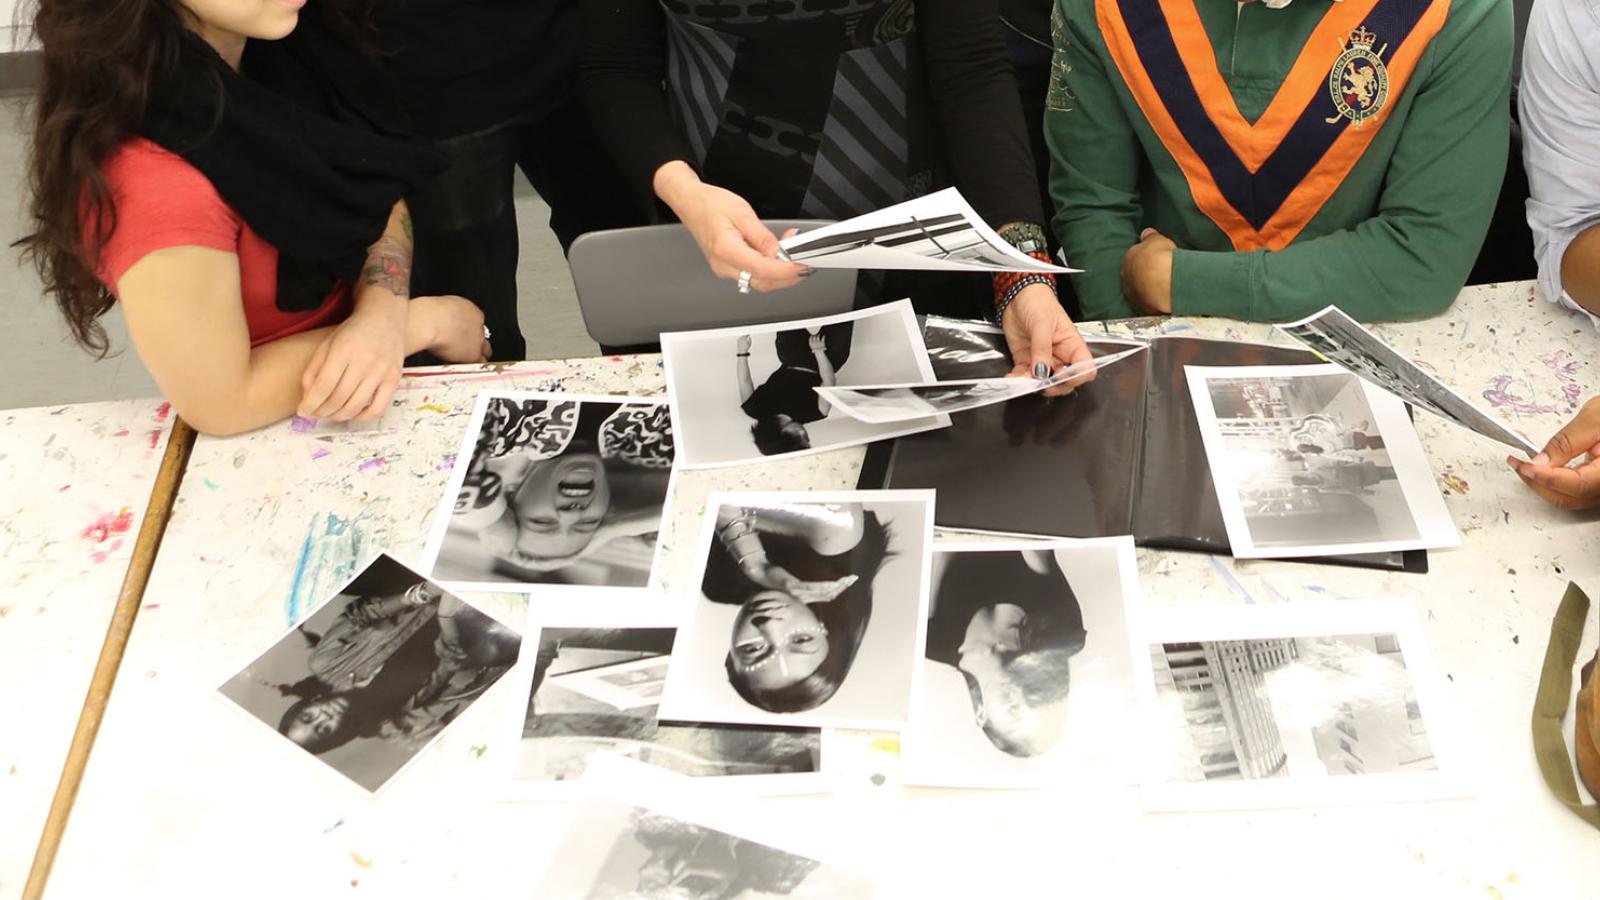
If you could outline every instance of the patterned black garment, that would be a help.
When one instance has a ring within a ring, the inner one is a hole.
[[[994,0],[759,0],[585,0],[584,100],[603,140],[640,189],[648,194],[654,172],[669,160],[689,161],[706,181],[741,194],[762,217],[847,218],[954,184],[992,225],[1045,221],[1033,185],[1032,159]]]

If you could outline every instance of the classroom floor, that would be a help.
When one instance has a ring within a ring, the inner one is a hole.
[[[43,296],[37,275],[10,246],[24,228],[24,180],[28,133],[27,112],[17,99],[0,99],[0,334],[12,335],[13,351],[0,356],[0,409],[153,396],[160,393],[129,345],[120,313],[114,309],[102,319],[112,343],[112,355],[100,361],[73,344],[53,303]],[[599,350],[583,328],[565,259],[547,226],[548,208],[519,176],[516,205],[522,238],[518,277],[521,320],[530,360],[595,355]]]

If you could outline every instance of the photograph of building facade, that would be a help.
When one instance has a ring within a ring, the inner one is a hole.
[[[1151,650],[1157,693],[1166,708],[1182,713],[1182,720],[1171,759],[1173,780],[1259,779],[1286,776],[1288,759],[1263,676],[1294,661],[1299,656],[1295,639],[1185,642],[1154,645]]]
[[[1407,679],[1385,679],[1374,684],[1383,686],[1351,701],[1338,702],[1335,717],[1311,730],[1317,753],[1330,775],[1353,775],[1432,770],[1438,768],[1423,714]],[[1341,661],[1374,657],[1385,667],[1406,667],[1395,635],[1347,635],[1318,639],[1315,652],[1308,654],[1325,664],[1339,665]]]

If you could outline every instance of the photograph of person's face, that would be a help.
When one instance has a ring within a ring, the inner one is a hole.
[[[757,690],[775,690],[801,681],[816,671],[826,657],[829,649],[827,631],[808,605],[780,591],[767,591],[758,594],[741,607],[734,621],[730,650],[735,674]]]
[[[672,481],[675,446],[668,405],[656,399],[531,392],[495,391],[481,395],[445,489],[450,504],[442,503],[423,555],[429,575],[454,589],[531,591],[539,585],[563,592],[593,588],[649,589],[656,569]]]
[[[331,738],[337,733],[350,710],[351,702],[346,694],[335,694],[305,704],[289,721],[282,733],[292,741],[305,748],[312,748]]]
[[[588,546],[603,523],[610,507],[611,492],[606,470],[599,455],[594,453],[576,453],[535,464],[513,498],[512,505],[518,529],[517,550],[527,556],[549,560],[573,556]]]

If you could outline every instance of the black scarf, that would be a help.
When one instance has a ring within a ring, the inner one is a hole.
[[[277,306],[286,313],[318,309],[340,281],[355,284],[370,246],[382,236],[394,204],[444,165],[436,152],[405,137],[399,103],[377,64],[304,14],[294,32],[280,41],[250,41],[237,74],[198,35],[186,34],[178,61],[156,77],[140,130],[145,137],[179,155],[203,173],[250,228],[279,251]]]

